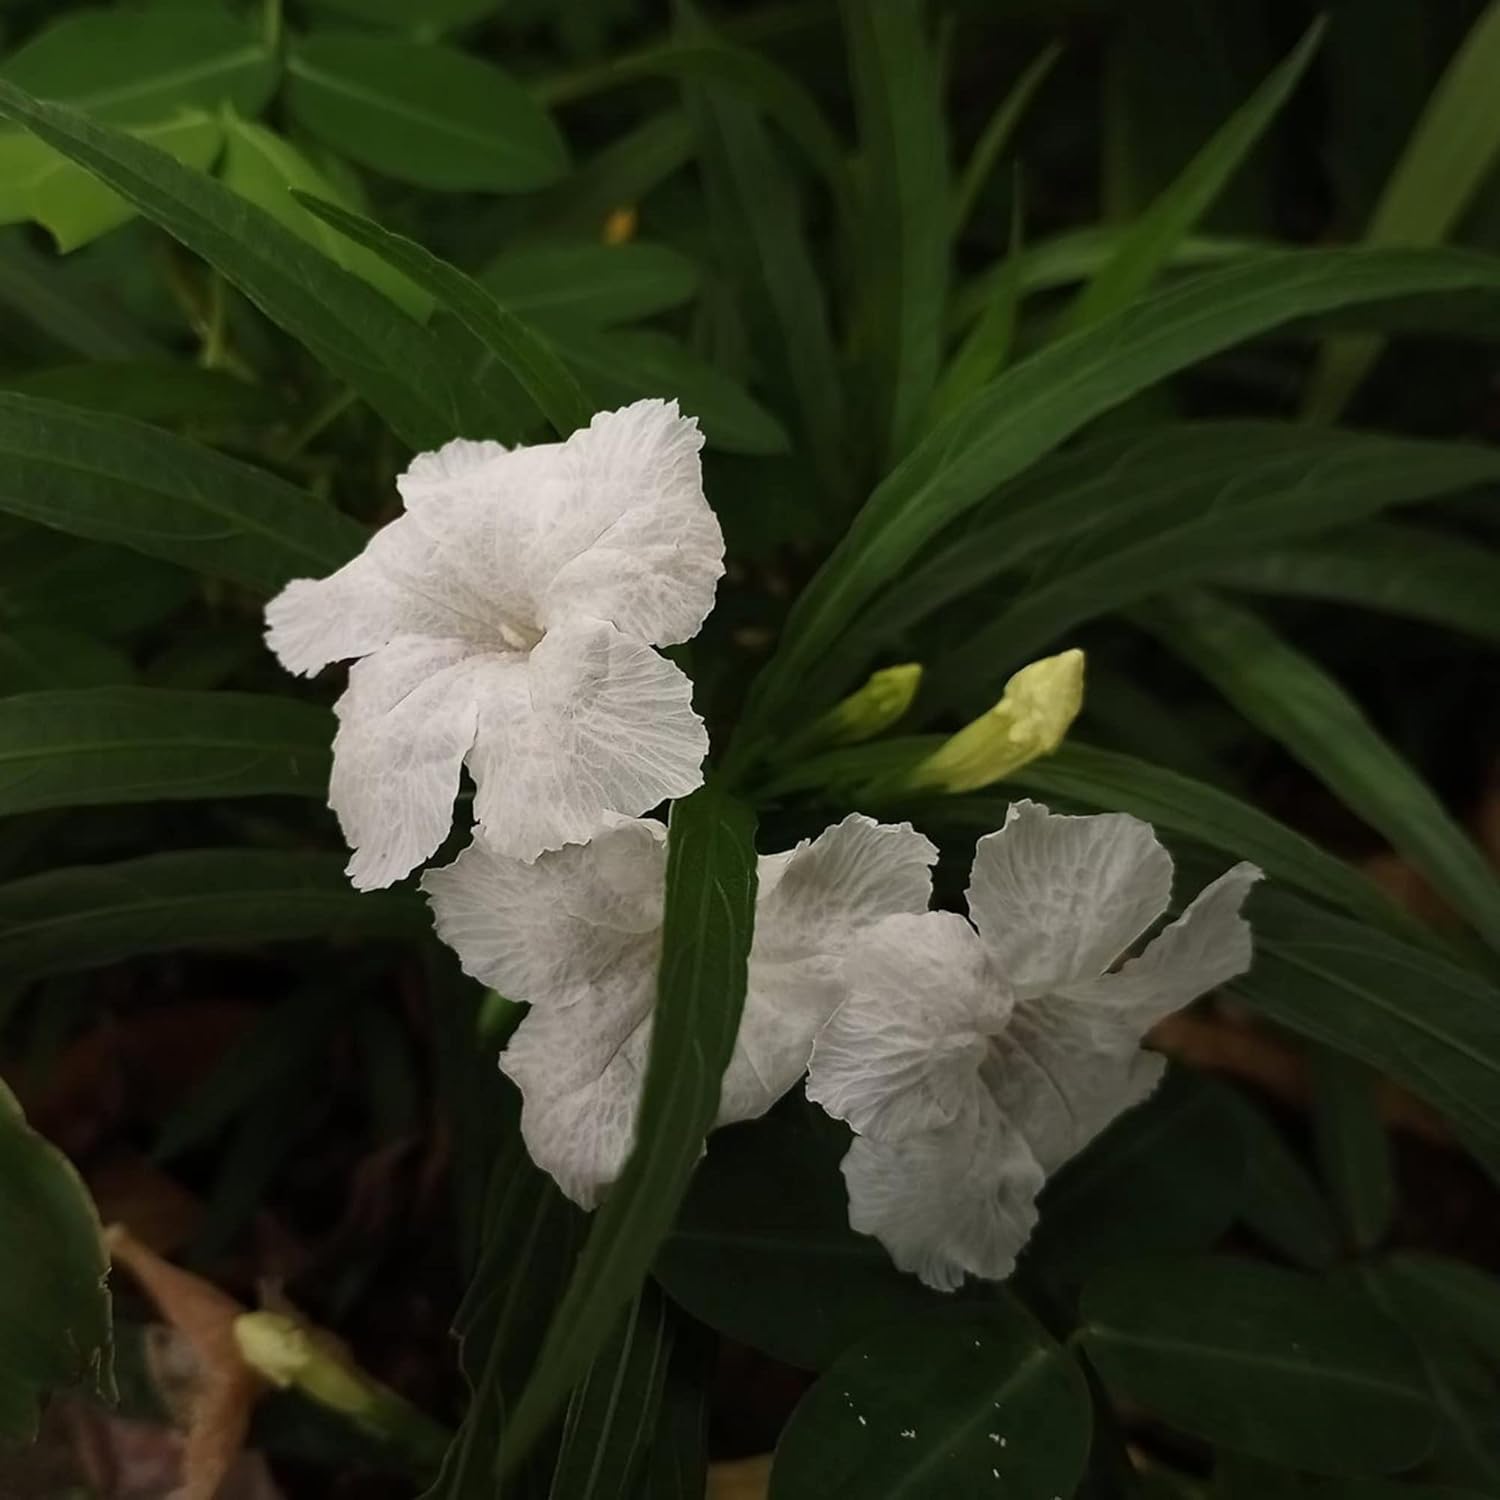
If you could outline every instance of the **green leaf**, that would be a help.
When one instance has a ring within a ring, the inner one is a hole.
[[[148,688],[107,688],[19,694],[0,701],[0,816],[46,808],[167,800],[198,800],[275,793],[325,797],[334,722],[322,706],[267,695],[177,692]]]
[[[1273,888],[1256,891],[1250,908],[1257,952],[1251,971],[1233,982],[1232,992],[1269,1020],[1360,1060],[1424,1098],[1479,1144],[1500,1145],[1500,992],[1476,974],[1428,949],[1405,943],[1374,928],[1338,917]]]
[[[1355,867],[1253,806],[1215,787],[1136,758],[1070,740],[1050,756],[1026,766],[1010,779],[1017,788],[1046,797],[1058,797],[1102,810],[1127,812],[1236,858],[1250,859],[1273,877],[1377,925],[1409,937],[1423,938],[1427,930]],[[989,797],[965,821],[991,830],[1004,820],[1001,800]]]
[[[165,357],[149,336],[87,288],[79,287],[77,278],[53,256],[32,248],[19,230],[0,237],[0,302],[64,349],[85,359],[123,361]]]
[[[1172,1427],[1227,1448],[1322,1475],[1376,1475],[1409,1467],[1423,1457],[1433,1437],[1434,1418],[1421,1365],[1411,1344],[1365,1299],[1301,1273],[1226,1258],[1164,1261],[1106,1270],[1085,1287],[1081,1344],[1116,1398],[1143,1408]]]
[[[780,454],[788,450],[788,437],[780,423],[727,373],[696,355],[674,337],[653,329],[615,329],[596,331],[559,331],[555,338],[559,350],[577,372],[597,407],[611,407],[648,396],[678,399],[685,413],[699,418],[707,442],[726,451],[762,455]]]
[[[914,1500],[1002,1495],[1020,1500],[1051,1500],[1074,1493],[1087,1464],[1092,1420],[1087,1386],[1076,1364],[1017,1303],[1000,1293],[994,1303],[898,1324],[852,1347],[801,1400],[779,1441],[771,1475],[770,1500]]]
[[[117,544],[268,593],[295,576],[322,575],[341,565],[358,551],[366,535],[356,522],[269,474],[152,427],[17,394],[0,392],[0,510],[74,535]]]
[[[1297,45],[1200,150],[1172,183],[1132,225],[1108,262],[1092,278],[1061,318],[1060,332],[1073,332],[1125,307],[1151,284],[1174,250],[1210,208],[1280,112],[1306,70],[1326,30],[1326,18],[1318,18]]]
[[[985,185],[1040,88],[1052,71],[1062,53],[1061,44],[1054,42],[1048,44],[1020,76],[995,110],[971,152],[953,196],[953,230],[955,239],[968,223]]]
[[[82,1384],[108,1399],[112,1397],[110,1300],[106,1286],[109,1263],[98,1217],[83,1183],[64,1155],[28,1127],[17,1100],[0,1082],[0,1289],[0,1444],[30,1443],[36,1436],[40,1395]]]
[[[573,1278],[553,1321],[503,1442],[502,1467],[510,1468],[534,1443],[611,1331],[620,1311],[638,1289],[675,1216],[717,1111],[721,1078],[732,1052],[744,996],[756,890],[753,813],[712,782],[673,806],[670,822],[661,961],[650,1051],[642,1093],[635,1144],[619,1180],[596,1217]]]
[[[799,715],[822,705],[808,700],[806,676],[857,612],[906,567],[919,547],[1099,415],[1166,377],[1220,350],[1303,316],[1387,298],[1466,289],[1500,290],[1500,261],[1454,251],[1312,251],[1266,257],[1207,273],[1160,292],[1014,366],[932,431],[876,489],[835,551],[799,597],[776,655],[756,685],[750,729],[772,728],[794,703]]]
[[[1065,1285],[1078,1281],[1098,1267],[1133,1256],[1206,1249],[1231,1225],[1240,1207],[1246,1173],[1245,1152],[1233,1097],[1224,1086],[1176,1069],[1148,1102],[1128,1112],[1048,1182],[1038,1202],[1040,1220],[1024,1252],[1023,1265],[1035,1274]]]
[[[503,0],[424,0],[419,9],[414,9],[409,0],[316,0],[318,8],[344,15],[355,20],[405,31],[448,31],[484,18],[501,8]]]
[[[69,252],[128,221],[135,214],[131,205],[116,192],[32,135],[6,131],[0,135],[0,224],[34,220],[50,230],[60,251]],[[223,136],[217,120],[202,111],[182,111],[167,121],[131,127],[128,134],[188,167],[206,171],[218,154]]]
[[[391,234],[358,215],[301,194],[295,196],[317,217],[373,252],[431,294],[438,305],[453,315],[516,380],[562,438],[588,424],[592,413],[580,386],[546,340],[502,306],[480,284],[407,238]],[[503,432],[515,432],[525,425],[514,412],[491,412],[491,424]]]
[[[47,688],[92,688],[128,683],[134,674],[129,659],[116,648],[80,632],[43,625],[32,625],[0,629],[0,694],[24,693]]]
[[[1374,246],[1437,244],[1449,235],[1500,158],[1500,112],[1493,107],[1494,80],[1500,69],[1500,4],[1492,0],[1455,54],[1428,101],[1420,121],[1385,186],[1366,232],[1365,243]],[[1310,420],[1330,422],[1338,417],[1379,355],[1383,344],[1379,338],[1338,339],[1325,346],[1307,389],[1303,410]]]
[[[1500,1278],[1489,1272],[1448,1257],[1425,1252],[1409,1251],[1385,1257],[1381,1262],[1383,1274],[1407,1286],[1413,1299],[1425,1309],[1425,1315],[1445,1323],[1493,1364],[1500,1368]]]
[[[647,1282],[622,1315],[615,1332],[596,1357],[571,1396],[548,1500],[631,1500],[646,1463],[663,1394],[674,1337],[673,1315],[664,1298]]]
[[[849,1145],[849,1133],[820,1111],[791,1100],[763,1120],[715,1132],[654,1271],[673,1300],[711,1328],[795,1367],[821,1371],[851,1344],[894,1318],[934,1314],[952,1301],[896,1270],[883,1246],[849,1226],[846,1190],[838,1166]]]
[[[1246,1227],[1267,1245],[1289,1259],[1314,1270],[1328,1269],[1339,1257],[1342,1249],[1338,1226],[1316,1182],[1277,1129],[1259,1108],[1237,1093],[1234,1098],[1246,1154],[1246,1177],[1242,1217]]]
[[[100,125],[71,110],[38,101],[0,81],[0,117],[22,125],[109,184],[150,219],[202,257],[380,411],[404,440],[417,448],[435,448],[466,426],[461,392],[428,335],[377,292],[333,264],[240,195],[122,133]]]
[[[1274,595],[1320,599],[1429,622],[1470,635],[1493,646],[1500,646],[1500,556],[1474,539],[1459,540],[1427,529],[1396,523],[1375,523],[1319,541],[1249,557],[1216,574],[1215,581],[1237,589]]]
[[[1475,445],[1438,444],[1266,423],[1169,426],[1093,445],[1042,465],[988,510],[886,601],[883,628],[965,588],[992,582],[1000,564],[1010,569],[1023,557],[1032,563],[1012,605],[999,611],[945,658],[927,686],[935,701],[963,701],[964,695],[986,696],[1013,667],[1083,622],[1250,556],[1266,544],[1348,523],[1395,505],[1431,499],[1492,480],[1495,452]],[[1037,559],[1040,542],[1063,536],[1069,544]]]
[[[139,955],[218,946],[251,947],[270,942],[301,940],[422,938],[430,928],[421,904],[406,892],[356,893],[342,873],[342,857],[239,849],[160,853],[109,865],[57,869],[0,885],[0,971],[15,982],[112,964]]]
[[[718,1342],[706,1331],[679,1317],[651,1450],[637,1493],[638,1500],[703,1500],[708,1485],[707,1410]]]
[[[855,241],[859,342],[871,383],[873,436],[889,462],[909,449],[937,384],[948,286],[949,239],[952,217],[942,76],[938,50],[928,33],[928,8],[923,0],[887,0],[877,6],[851,0],[841,6],[854,86],[862,159],[859,229]]]
[[[482,271],[477,279],[500,303],[517,316],[545,325],[554,322],[602,327],[646,317],[691,300],[698,292],[699,274],[694,262],[666,245],[635,241],[613,246],[590,241],[557,240],[531,243],[502,251]]]
[[[562,176],[568,165],[565,143],[547,114],[512,76],[478,58],[450,48],[393,39],[329,33],[310,36],[296,45],[289,58],[288,106],[293,119],[325,143],[363,165],[400,181],[443,191],[523,192],[543,187]]]
[[[355,205],[282,136],[228,113],[224,118],[225,154],[220,175],[226,185],[268,213],[339,266],[370,284],[419,321],[431,314],[432,298],[376,255],[349,241],[295,200],[302,193],[352,210]]]
[[[64,103],[114,124],[157,123],[185,108],[212,112],[226,102],[242,114],[255,115],[267,103],[276,85],[277,62],[265,39],[240,21],[207,5],[195,5],[191,10],[156,8],[127,11],[76,11],[55,22],[0,64],[0,77],[39,98]]]
[[[1396,1207],[1390,1147],[1378,1105],[1376,1076],[1356,1061],[1319,1048],[1311,1054],[1314,1140],[1324,1180],[1332,1191],[1355,1249],[1367,1252],[1386,1239]]]
[[[3,385],[26,395],[164,426],[186,425],[219,429],[236,426],[274,425],[290,416],[288,403],[275,391],[222,372],[162,361],[99,361],[39,368],[5,378]]]
[[[1165,644],[1207,677],[1248,721],[1282,745],[1348,807],[1379,832],[1461,912],[1492,947],[1500,948],[1500,884],[1484,857],[1430,789],[1368,721],[1356,703],[1312,661],[1288,645],[1251,614],[1198,593],[1176,600],[1153,617],[1153,628]]]

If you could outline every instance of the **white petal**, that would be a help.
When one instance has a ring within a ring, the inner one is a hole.
[[[850,1226],[881,1241],[897,1266],[939,1290],[954,1291],[968,1274],[993,1279],[1007,1277],[1036,1222],[1035,1200],[1044,1176],[1021,1139],[991,1113],[977,1118],[968,1116],[947,1127],[891,1143],[857,1136],[841,1167],[848,1188]]]
[[[622,632],[652,644],[669,645],[692,638],[712,607],[716,584],[723,571],[724,542],[718,523],[703,494],[700,457],[702,438],[695,419],[680,417],[676,403],[645,399],[617,411],[595,415],[589,427],[573,434],[557,451],[566,476],[554,498],[532,562],[540,604],[539,623],[545,627],[581,616],[610,621]]]
[[[1100,1049],[1062,996],[1020,1001],[1003,1035],[996,1038],[982,1074],[996,1104],[1048,1175],[1078,1152],[1119,1115],[1148,1096],[1159,1082],[1165,1065],[1160,1057],[1141,1051],[1133,1042],[1125,1048]]]
[[[672,663],[606,624],[580,622],[550,630],[525,661],[523,694],[495,693],[481,704],[477,740],[468,764],[476,782],[475,812],[483,840],[499,852],[528,862],[546,850],[587,841],[604,827],[612,814],[633,818],[667,799],[685,796],[700,784],[708,743],[703,723],[691,708],[692,684]]]
[[[954,913],[891,916],[863,932],[845,960],[848,996],[816,1038],[809,1069],[808,1095],[832,1115],[848,1121],[856,1131],[892,1141],[952,1123],[983,1094],[978,1072],[987,1053],[986,1034],[1002,1027],[1011,1001],[995,987],[981,944],[969,924]]]
[[[787,854],[761,857],[754,939],[749,961],[749,981],[736,1047],[723,1080],[718,1124],[759,1117],[792,1087],[807,1068],[814,1037],[844,996],[843,955],[864,930],[889,914],[926,912],[931,896],[931,867],[937,857],[936,847],[909,824],[885,825],[855,813]]]
[[[398,476],[397,487],[407,508],[415,510],[427,502],[441,503],[458,491],[493,492],[499,482],[505,460],[512,451],[497,441],[453,439],[436,451],[416,455],[405,472]]]
[[[1001,975],[1020,996],[1044,993],[1068,982],[1097,977],[1166,909],[1170,896],[1173,863],[1148,824],[1124,814],[1078,817],[1055,815],[1034,802],[1012,803],[1003,830],[979,839],[968,896],[971,914]]]
[[[450,829],[463,759],[475,740],[479,683],[519,671],[519,659],[474,655],[466,642],[401,637],[355,665],[336,709],[340,724],[334,742],[329,801],[354,852],[347,871],[357,889],[390,885],[436,851]]]
[[[523,1092],[521,1131],[532,1159],[552,1176],[567,1196],[587,1209],[594,1207],[622,1170],[634,1141],[651,1034],[650,1013],[655,983],[654,968],[632,1003],[620,1003],[623,997],[596,992],[574,1005],[534,1009],[520,1025],[501,1057],[501,1066]]]
[[[1250,969],[1253,935],[1240,910],[1251,888],[1262,877],[1259,868],[1242,862],[1203,890],[1174,923],[1117,972],[1061,990],[1057,1003],[1069,1005],[1075,1025],[1086,1026],[1095,1045],[1136,1045],[1152,1026],[1204,994]]]
[[[547,853],[529,865],[499,854],[476,840],[448,867],[426,871],[421,884],[428,894],[439,936],[458,954],[466,973],[509,997],[537,1007],[573,1004],[598,991],[597,1004],[608,1012],[631,1007],[654,987],[659,954],[665,866],[665,829],[657,822],[632,820],[608,829],[588,844]]]

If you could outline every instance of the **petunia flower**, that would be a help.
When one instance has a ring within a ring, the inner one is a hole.
[[[969,1274],[994,1279],[1008,1275],[1037,1218],[1035,1199],[1045,1179],[1127,1109],[1148,1097],[1163,1073],[1164,1061],[1139,1045],[1153,1024],[1249,968],[1252,937],[1239,909],[1260,871],[1241,863],[1204,890],[1141,954],[1114,968],[1116,961],[1168,908],[1174,866],[1149,825],[1125,814],[1067,818],[1026,800],[1012,804],[1003,830],[979,840],[968,895],[971,922],[947,911],[892,916],[864,932],[845,963],[847,997],[815,1041],[807,1094],[856,1132],[843,1164],[853,1228],[879,1238],[898,1265],[937,1289],[952,1290]]]
[[[670,402],[647,400],[604,414],[561,443],[507,449],[496,443],[458,440],[416,459],[398,482],[406,513],[376,533],[358,557],[325,579],[292,581],[267,607],[268,643],[289,671],[310,674],[337,660],[357,658],[340,701],[329,799],[354,853],[347,872],[361,890],[389,885],[434,853],[450,830],[462,766],[470,770],[478,835],[504,855],[522,860],[593,837],[611,815],[634,815],[698,787],[708,743],[687,676],[652,648],[691,639],[710,610],[723,565],[723,535],[702,491],[698,427]]]
[[[521,1129],[530,1153],[574,1201],[592,1208],[619,1174],[630,1152],[649,1049],[660,948],[666,861],[666,829],[653,820],[621,820],[591,843],[545,854],[528,866],[475,842],[451,865],[423,876],[441,938],[457,952],[467,973],[531,1008],[501,1057],[501,1065],[523,1095]],[[717,1124],[756,1118],[772,1106],[804,1074],[815,1034],[842,999],[844,959],[870,925],[894,914],[927,910],[935,848],[909,825],[883,825],[856,814],[788,852],[761,857],[748,987],[734,1053],[723,1079]]]

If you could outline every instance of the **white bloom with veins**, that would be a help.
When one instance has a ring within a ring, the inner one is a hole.
[[[467,973],[531,1008],[501,1057],[501,1066],[523,1092],[522,1131],[531,1155],[575,1202],[592,1208],[619,1174],[630,1151],[649,1050],[660,948],[666,865],[666,829],[654,820],[621,820],[586,846],[563,848],[526,865],[475,843],[451,865],[424,875],[439,934],[458,954]],[[843,997],[845,957],[874,923],[893,915],[927,910],[936,849],[908,824],[884,825],[856,814],[791,851],[759,858],[755,930],[741,1027],[722,1087],[717,1124],[756,1118],[772,1106],[804,1073],[815,1035]]]
[[[361,890],[388,885],[431,856],[449,832],[463,765],[475,780],[475,817],[481,839],[520,861],[594,836],[612,815],[634,815],[697,788],[708,743],[687,676],[653,649],[691,639],[709,613],[723,565],[723,535],[703,495],[698,426],[666,401],[648,400],[599,416],[564,442],[516,448],[459,440],[417,458],[398,482],[406,512],[374,535],[360,556],[324,580],[295,580],[267,607],[268,642],[289,671],[312,674],[333,661],[357,658],[340,701],[329,800],[354,851],[348,874]]]
[[[892,916],[862,934],[845,967],[848,997],[816,1039],[807,1093],[856,1133],[843,1165],[853,1228],[879,1238],[898,1265],[940,1290],[954,1289],[969,1274],[994,1279],[1008,1275],[1036,1220],[1035,1199],[1045,1179],[1124,1111],[1150,1095],[1165,1063],[1139,1046],[1153,1024],[1250,967],[1252,937],[1239,909],[1260,871],[1241,863],[1212,884],[1136,958],[1111,966],[1169,906],[1173,866],[1149,825],[1125,814],[1065,818],[1024,800],[1011,806],[1004,829],[979,840],[968,895],[971,922],[946,911]]]

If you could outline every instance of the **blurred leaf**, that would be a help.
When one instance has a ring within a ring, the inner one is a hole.
[[[679,1316],[655,1431],[645,1470],[637,1490],[638,1500],[703,1500],[708,1482],[707,1435],[707,1408],[717,1346],[711,1335]]]
[[[880,1243],[851,1229],[839,1163],[849,1146],[848,1132],[819,1111],[790,1100],[765,1119],[714,1132],[706,1158],[695,1174],[674,1228],[657,1259],[656,1274],[672,1299],[714,1330],[801,1369],[823,1370],[849,1345],[895,1317],[934,1315],[951,1301],[896,1270]]]
[[[693,262],[669,246],[636,241],[613,246],[587,241],[537,241],[503,251],[488,263],[477,279],[509,312],[545,326],[553,320],[601,327],[643,318],[693,299],[698,289],[699,274]]]
[[[1100,268],[1061,317],[1060,334],[1082,329],[1129,305],[1152,283],[1175,249],[1209,209],[1276,118],[1301,79],[1321,42],[1326,22],[1319,17],[1299,43],[1197,153],[1178,176],[1130,226],[1110,259]]]
[[[115,191],[35,137],[19,132],[4,132],[0,142],[0,224],[34,220],[50,230],[60,251],[69,252],[128,221],[135,213],[131,205]],[[182,111],[167,121],[130,127],[129,135],[190,167],[205,171],[218,155],[222,140],[221,127],[213,117],[200,111]]]
[[[758,680],[749,713],[751,731],[773,727],[794,703],[799,714],[823,706],[806,692],[807,675],[858,611],[906,567],[919,547],[1102,413],[1206,356],[1301,316],[1390,297],[1482,286],[1500,290],[1500,261],[1453,251],[1310,251],[1262,258],[1198,276],[1180,286],[1169,287],[1070,339],[1049,346],[1008,371],[942,423],[881,483],[792,609],[778,652]]]
[[[1448,65],[1385,187],[1364,236],[1366,245],[1436,245],[1448,236],[1500,158],[1500,111],[1494,107],[1494,79],[1500,72],[1500,3],[1492,0]],[[1307,387],[1303,411],[1310,420],[1330,422],[1339,416],[1383,348],[1379,338],[1334,341],[1325,346]]]
[[[1425,935],[1425,929],[1356,868],[1255,807],[1219,789],[1140,759],[1070,740],[1051,755],[1024,767],[1011,778],[1016,787],[1046,797],[1059,797],[1102,810],[1127,812],[1232,856],[1253,861],[1273,877],[1374,923],[1409,937]],[[964,815],[966,823],[991,829],[1004,821],[999,798],[980,799],[981,806]]]
[[[0,82],[0,116],[23,125],[110,184],[152,220],[206,260],[329,367],[375,405],[402,438],[416,447],[435,448],[465,426],[461,392],[428,336],[379,294],[329,261],[241,196],[121,133],[96,124],[73,111],[35,100]]]
[[[567,1394],[611,1332],[620,1310],[637,1291],[677,1212],[717,1109],[721,1079],[737,1034],[753,930],[756,877],[753,813],[712,782],[672,807],[658,994],[634,1146],[624,1169],[594,1221],[574,1275],[548,1329],[547,1336],[503,1440],[502,1468],[510,1470],[537,1440]]]
[[[1301,1265],[1317,1270],[1328,1268],[1339,1258],[1341,1247],[1337,1224],[1315,1180],[1261,1109],[1237,1093],[1234,1098],[1246,1154],[1246,1179],[1242,1217],[1246,1226],[1269,1247]]]
[[[116,648],[78,631],[40,625],[0,628],[0,694],[28,693],[45,688],[95,688],[130,682],[134,671],[128,658]],[[0,716],[6,712],[6,705],[0,705]]]
[[[1013,599],[946,656],[926,686],[935,700],[956,701],[961,693],[982,698],[1015,666],[1081,623],[1253,554],[1266,544],[1348,523],[1395,505],[1432,499],[1490,480],[1497,454],[1476,444],[1437,444],[1349,432],[1308,432],[1285,424],[1173,424],[1104,441],[1048,461],[976,516],[976,521],[880,603],[885,629],[994,578],[1000,569],[1034,557],[1045,538],[1065,541],[1030,567]]]
[[[341,565],[359,550],[366,534],[356,522],[265,472],[152,427],[17,394],[0,392],[0,510],[74,535],[115,543],[268,593],[295,576],[321,575]]]
[[[290,415],[288,407],[278,393],[227,374],[190,365],[161,362],[94,361],[32,370],[3,379],[6,388],[46,400],[166,426],[227,426],[272,425]]]
[[[103,687],[97,689],[19,694],[0,701],[0,816],[46,808],[164,800],[214,799],[272,793],[325,797],[334,723],[323,706],[261,694],[175,692],[157,688]]]
[[[320,9],[338,13],[356,20],[408,31],[446,31],[480,20],[502,8],[503,0],[423,0],[419,9],[414,10],[409,0],[315,0]]]
[[[860,216],[855,245],[858,290],[857,341],[872,388],[870,418],[886,467],[910,447],[937,383],[946,305],[952,213],[940,58],[929,32],[926,0],[887,0],[877,5],[848,0],[842,7],[861,141]]]
[[[239,848],[154,854],[113,864],[57,869],[0,885],[0,970],[15,981],[109,965],[137,955],[207,947],[254,947],[265,943],[303,939],[420,939],[430,927],[422,905],[407,892],[356,893],[342,873],[342,856],[274,852]]]
[[[11,231],[0,243],[0,302],[40,329],[62,347],[84,358],[98,360],[140,360],[159,353],[148,336],[81,286],[56,259],[30,247],[19,231]]]
[[[1149,1101],[1129,1111],[1049,1180],[1038,1202],[1040,1220],[1023,1254],[1023,1265],[1037,1275],[1064,1284],[1075,1283],[1099,1267],[1134,1256],[1206,1249],[1233,1223],[1241,1204],[1246,1174],[1245,1150],[1232,1097],[1224,1085],[1175,1069]]]
[[[1215,581],[1250,592],[1321,599],[1421,620],[1462,632],[1494,646],[1500,646],[1500,555],[1472,539],[1457,539],[1423,528],[1397,523],[1373,523],[1316,542],[1248,557],[1216,575]]]
[[[853,1346],[800,1402],[778,1443],[770,1484],[770,1500],[916,1500],[920,1497],[1002,1495],[1020,1500],[1051,1500],[1074,1493],[1088,1459],[1091,1419],[1088,1389],[1073,1359],[1014,1301],[1001,1291],[991,1303],[892,1326]]]
[[[81,1384],[107,1399],[112,1396],[110,1300],[106,1285],[109,1263],[97,1214],[82,1181],[64,1155],[28,1127],[19,1105],[4,1084],[0,1083],[0,1270],[0,1442],[8,1446],[32,1441],[37,1433],[39,1396]]]
[[[295,199],[299,192],[351,209],[355,206],[288,141],[271,131],[232,115],[224,116],[225,156],[220,175],[226,185],[265,211],[341,267],[365,280],[418,320],[425,319],[432,309],[431,297],[373,253],[358,246],[313,215]]]
[[[698,417],[708,443],[730,452],[763,455],[782,454],[788,449],[788,436],[779,422],[728,374],[695,354],[671,336],[654,329],[558,330],[556,341],[559,351],[578,373],[594,404],[604,409],[651,395],[679,400],[684,413]]]
[[[622,1314],[616,1332],[595,1357],[570,1400],[548,1500],[632,1500],[647,1459],[662,1398],[674,1338],[673,1313],[663,1297],[647,1282]]]
[[[408,239],[393,235],[357,215],[304,195],[297,196],[313,213],[414,280],[444,309],[453,315],[515,379],[561,438],[588,424],[592,413],[582,389],[547,340],[499,304],[480,284]],[[525,428],[517,413],[489,411],[490,429],[513,434]]]
[[[1178,598],[1152,617],[1152,629],[1166,645],[1203,674],[1250,723],[1280,744],[1429,879],[1492,947],[1500,948],[1500,882],[1479,850],[1427,785],[1375,729],[1352,698],[1317,666],[1250,614],[1202,593]]]
[[[1359,1251],[1369,1251],[1386,1238],[1395,1209],[1396,1190],[1385,1127],[1379,1111],[1376,1076],[1357,1061],[1317,1048],[1310,1055],[1313,1087],[1313,1129],[1322,1175],[1339,1206],[1352,1243]]]
[[[1407,1251],[1385,1257],[1381,1262],[1383,1275],[1403,1285],[1414,1302],[1425,1309],[1424,1316],[1442,1322],[1468,1342],[1494,1366],[1500,1369],[1500,1279],[1490,1272],[1449,1257],[1425,1252]]]
[[[1084,1291],[1082,1346],[1116,1398],[1139,1406],[1181,1431],[1237,1451],[1321,1474],[1379,1474],[1409,1467],[1425,1455],[1433,1437],[1434,1417],[1420,1363],[1408,1340],[1366,1300],[1310,1276],[1241,1260],[1204,1258],[1115,1267],[1096,1276]]]
[[[444,191],[523,192],[543,187],[561,177],[567,169],[567,149],[553,122],[525,88],[506,73],[476,57],[446,47],[351,34],[321,33],[303,39],[290,53],[288,104],[293,119],[337,151],[376,171],[413,185]]]

